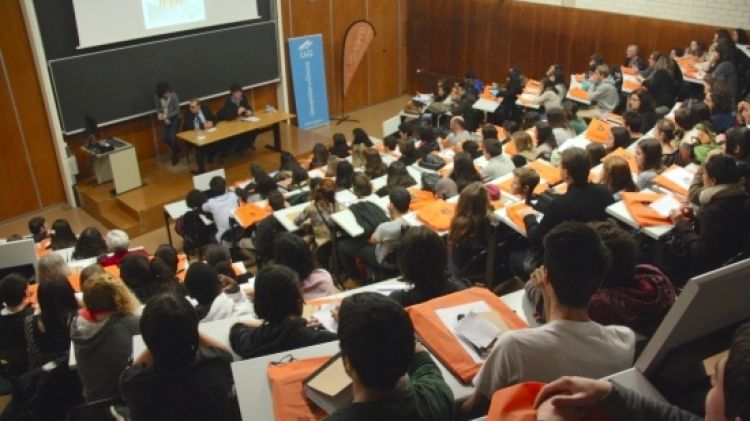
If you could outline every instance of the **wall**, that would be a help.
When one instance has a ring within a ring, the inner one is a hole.
[[[354,110],[378,103],[399,96],[404,92],[406,77],[404,71],[406,59],[406,49],[404,29],[407,17],[406,6],[407,0],[281,0],[285,39],[318,33],[322,34],[325,53],[325,61],[329,108],[332,117],[341,115],[342,103],[341,97],[342,85],[341,77],[343,40],[347,29],[355,20],[366,19],[372,22],[376,35],[353,80],[343,104],[345,111]],[[289,74],[290,100],[293,104],[291,77]]]
[[[649,17],[662,17],[666,19],[729,28],[750,28],[750,1],[744,0],[713,0],[709,1],[699,0],[573,0],[518,0],[528,2],[569,7]]]
[[[527,76],[539,78],[552,63],[561,63],[567,73],[583,71],[587,67],[590,54],[596,52],[603,54],[608,63],[621,63],[628,43],[640,44],[643,58],[653,49],[669,52],[675,46],[686,46],[690,39],[711,40],[716,27],[587,10],[506,0],[410,0],[407,36],[408,54],[408,84],[411,91],[432,89],[437,76],[430,72],[461,76],[467,70],[472,70],[486,82],[493,81],[504,83],[507,72],[511,65],[518,65]]]
[[[0,189],[0,221],[48,207],[65,201],[65,194],[41,95],[32,53],[24,25],[25,21],[18,0],[0,2],[0,95],[0,179],[3,185]]]

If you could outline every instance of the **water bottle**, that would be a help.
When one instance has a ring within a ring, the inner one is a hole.
[[[273,113],[274,109],[270,104],[267,104],[265,108],[266,108],[266,113],[268,114]]]

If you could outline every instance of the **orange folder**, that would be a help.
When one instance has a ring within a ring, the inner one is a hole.
[[[626,207],[635,221],[642,227],[661,225],[671,225],[671,220],[660,215],[654,210],[647,206],[665,195],[646,192],[637,193],[627,192],[621,194]]]
[[[237,208],[235,212],[235,218],[240,225],[244,228],[251,226],[267,217],[272,213],[269,207],[261,207],[253,203],[249,203]]]
[[[605,144],[607,143],[611,132],[612,124],[598,118],[593,118],[590,123],[588,127],[586,132],[585,137],[590,140],[598,143]]]
[[[623,90],[627,90],[634,91],[640,88],[641,84],[631,79],[628,79],[623,81],[623,87],[622,85]]]
[[[539,173],[540,177],[544,179],[550,186],[554,186],[562,181],[562,178],[560,174],[560,169],[538,159],[527,164],[527,166],[535,170]]]
[[[588,100],[589,98],[589,93],[586,91],[578,87],[574,87],[569,90],[569,92],[571,97],[583,100]]]
[[[439,199],[421,208],[417,213],[417,218],[426,225],[436,231],[444,231],[449,229],[452,220],[455,214],[456,207],[456,203],[448,203],[441,199]]]
[[[663,172],[656,177],[652,180],[657,184],[670,190],[681,195],[686,196],[688,195],[688,189],[686,189],[682,186],[674,182],[665,176],[665,172],[666,173],[677,168],[682,168],[675,164],[673,165]]]
[[[544,383],[534,382],[526,382],[500,389],[493,394],[489,410],[487,416],[487,421],[537,421],[537,411],[533,406],[537,396],[544,386]],[[584,421],[608,421],[613,419],[603,407],[598,406],[589,410],[583,418]]]
[[[532,208],[524,202],[519,202],[508,206],[506,209],[508,217],[518,226],[521,231],[526,232],[526,228],[523,214],[528,210]]]
[[[461,381],[466,384],[470,383],[481,367],[481,363],[476,363],[441,320],[435,312],[439,309],[453,307],[482,300],[495,312],[501,317],[510,330],[520,329],[528,327],[502,300],[486,288],[473,287],[424,302],[407,308],[408,313],[421,340],[432,353]]]

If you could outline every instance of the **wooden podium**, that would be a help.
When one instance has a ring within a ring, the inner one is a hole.
[[[120,139],[112,138],[113,139],[103,140],[98,142],[97,146],[82,147],[90,156],[92,160],[91,166],[96,177],[96,184],[102,184],[114,180],[114,193],[118,195],[142,186],[142,182],[139,169],[135,147],[131,144]],[[105,151],[104,148],[110,149]]]

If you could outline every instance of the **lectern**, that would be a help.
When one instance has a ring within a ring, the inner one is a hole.
[[[114,181],[114,190],[116,195],[142,186],[142,182],[139,169],[135,147],[131,144],[120,139],[114,138],[105,140],[99,141],[91,145],[84,146],[83,149],[91,156],[92,162],[92,168],[95,175],[97,184],[102,184],[109,181]]]

